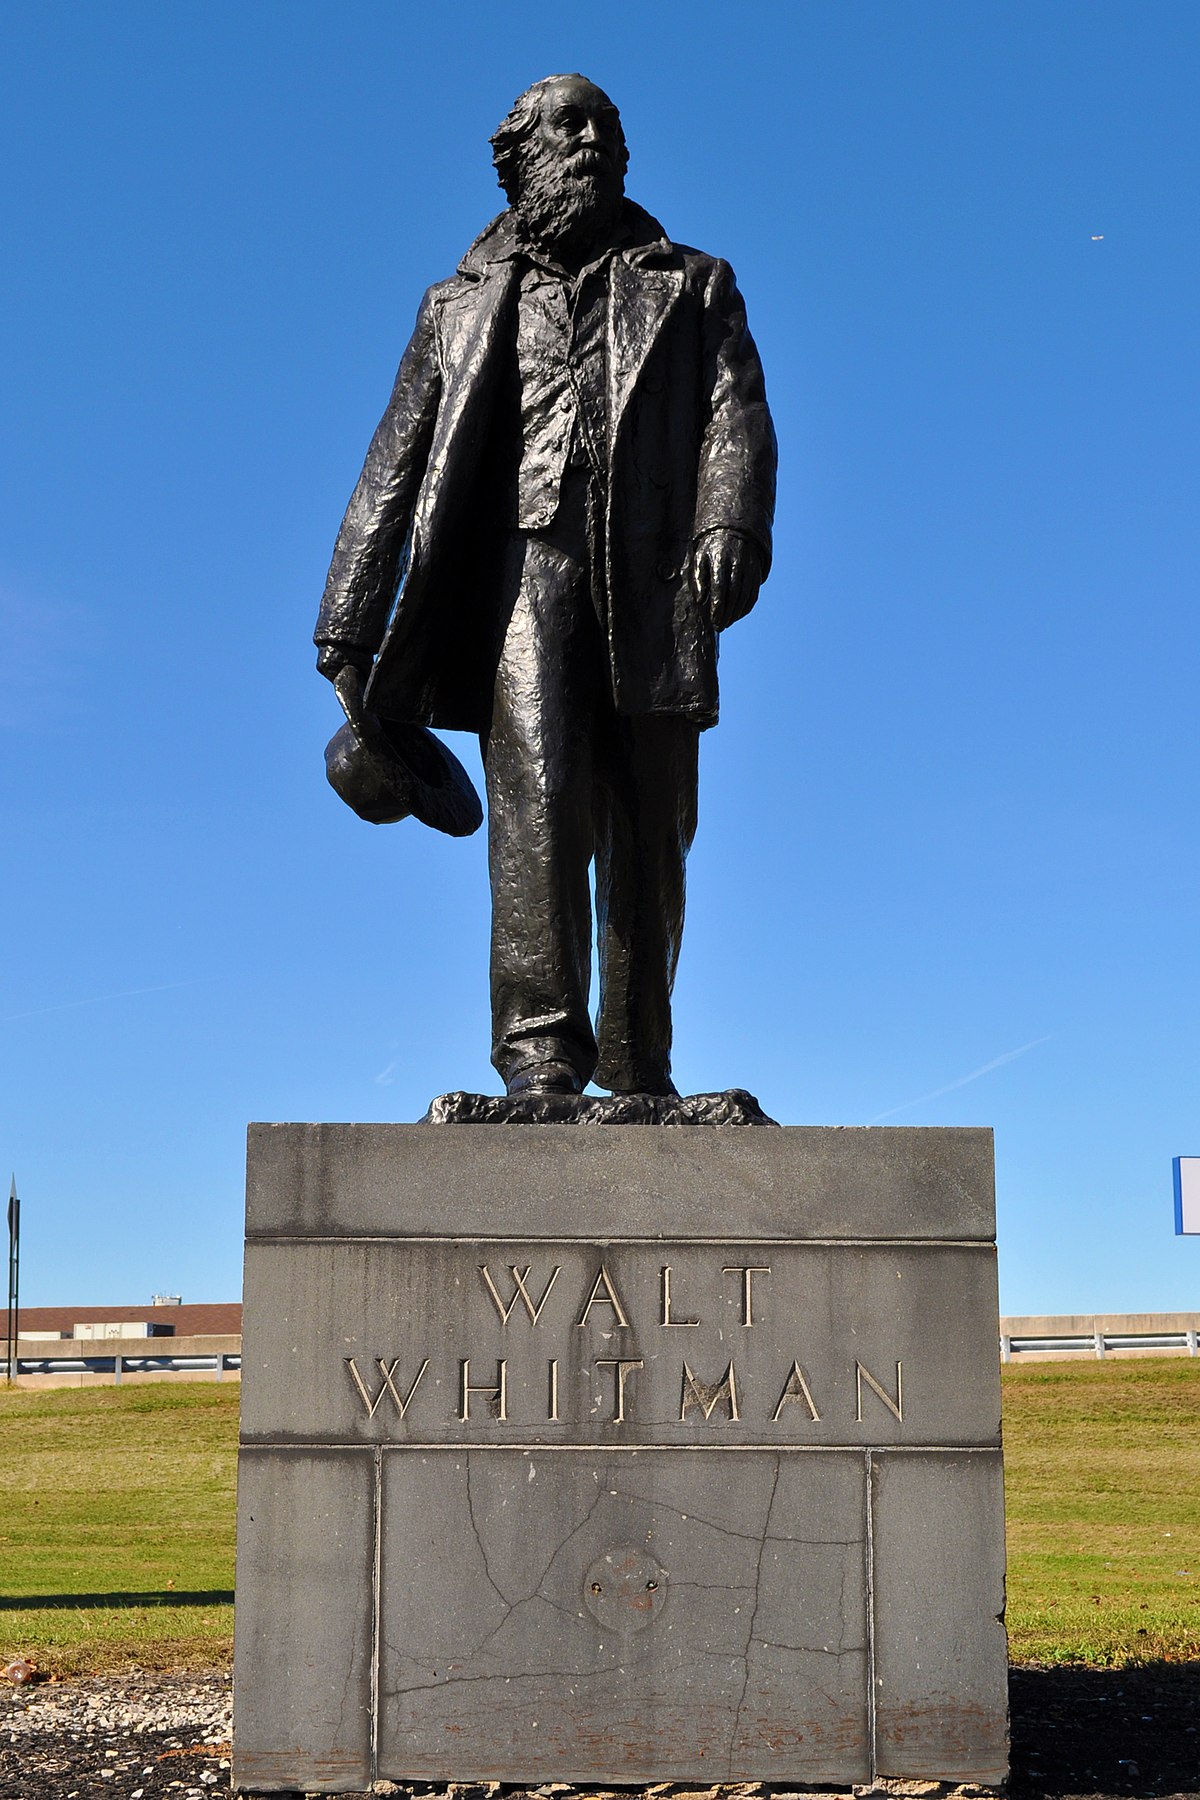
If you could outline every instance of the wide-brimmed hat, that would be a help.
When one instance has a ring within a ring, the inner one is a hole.
[[[367,822],[381,824],[396,822],[411,815],[431,827],[456,838],[473,834],[483,822],[481,801],[466,770],[444,743],[424,727],[381,719],[363,708],[361,681],[352,671],[343,670],[334,684],[348,720],[327,744],[325,755],[327,778],[339,797]]]

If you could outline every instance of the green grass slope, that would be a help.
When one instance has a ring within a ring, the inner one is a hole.
[[[0,1660],[25,1653],[59,1674],[117,1669],[224,1666],[231,1652],[238,1384],[191,1384],[0,1392]],[[1048,1364],[1004,1371],[1009,1557],[1009,1626],[1013,1660],[1110,1664],[1200,1659],[1200,1360],[1160,1358],[1122,1362]]]
[[[1076,1661],[1104,1665],[1160,1660],[1200,1660],[1200,1359],[1157,1358],[1081,1363],[1049,1363],[1004,1371],[1003,1391],[1008,1519],[1010,1648],[1013,1661]]]
[[[4,1499],[0,1514],[0,1661],[21,1652],[60,1673],[104,1671],[136,1662],[147,1668],[204,1667],[227,1663],[232,1647],[235,1477],[239,1384],[159,1383],[116,1388],[0,1390],[0,1466]]]

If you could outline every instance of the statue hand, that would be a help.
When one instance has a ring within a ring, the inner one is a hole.
[[[743,533],[726,528],[715,528],[704,533],[694,544],[688,573],[694,593],[708,612],[715,629],[720,632],[746,615],[754,605],[761,582],[762,559],[756,543]]]

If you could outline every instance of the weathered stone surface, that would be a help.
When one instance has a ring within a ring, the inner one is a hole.
[[[372,1651],[369,1618],[374,1576],[374,1458],[371,1452],[243,1449],[239,1453],[237,1611],[235,1677],[239,1783],[248,1789],[342,1792],[366,1786],[372,1777]]]
[[[736,1460],[677,1451],[607,1463],[574,1455],[562,1465],[519,1454],[442,1456],[429,1466],[392,1451],[384,1457],[379,1769],[393,1779],[441,1779],[449,1765],[497,1780],[646,1782],[688,1772],[716,1781],[774,1778],[795,1768],[801,1738],[806,1776],[812,1781],[861,1780],[868,1776],[863,1463],[852,1454],[806,1459],[756,1454]]]
[[[1003,1470],[998,1449],[936,1456],[873,1457],[871,1475],[875,1637],[875,1741],[879,1775],[998,1785],[1006,1778],[1008,1765],[1007,1707],[996,1704],[1007,1684],[1007,1646],[1003,1620],[1005,1589]]]
[[[255,1237],[344,1235],[551,1236],[556,1233],[722,1238],[993,1241],[995,1229],[992,1136],[985,1129],[892,1127],[717,1131],[631,1126],[596,1133],[493,1125],[466,1131],[436,1131],[420,1125],[336,1124],[255,1124],[249,1128],[247,1235]]]
[[[723,1092],[666,1096],[643,1094],[610,1095],[601,1097],[560,1094],[526,1094],[515,1096],[493,1096],[459,1091],[438,1096],[431,1102],[422,1124],[514,1125],[518,1124],[704,1126],[732,1127],[777,1125],[763,1111],[756,1098],[743,1089],[731,1089]]]
[[[493,1240],[412,1244],[402,1239],[249,1244],[246,1255],[242,1430],[244,1442],[461,1444],[460,1372],[465,1357],[473,1384],[495,1380],[498,1361],[505,1361],[506,1419],[494,1420],[480,1402],[470,1407],[474,1434],[489,1443],[690,1444],[696,1436],[692,1419],[680,1420],[684,1365],[701,1381],[716,1382],[732,1364],[739,1419],[721,1418],[721,1441],[753,1446],[1000,1445],[994,1260],[984,1245],[746,1243],[732,1236],[721,1244]],[[427,1364],[402,1418],[389,1393],[369,1417],[347,1360],[377,1390],[380,1359],[392,1368],[403,1397]],[[628,1372],[626,1418],[616,1421],[616,1374],[595,1359],[617,1357],[643,1365]],[[561,1421],[548,1420],[548,1363],[556,1358]],[[773,1421],[796,1361],[801,1366],[811,1403],[798,1383]],[[520,1269],[539,1318],[533,1328],[512,1269]],[[894,1403],[902,1385],[902,1420],[859,1371],[870,1373]],[[745,1267],[751,1274],[752,1326],[744,1325]],[[599,1298],[586,1309],[603,1269]]]
[[[999,1379],[989,1133],[617,1129],[252,1127],[249,1179],[239,1556],[236,1778],[246,1789],[343,1791],[369,1779],[844,1784],[890,1775],[989,1781],[1003,1764],[1005,1700],[1000,1594]]]

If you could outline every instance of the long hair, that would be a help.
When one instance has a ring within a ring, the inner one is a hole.
[[[516,205],[520,189],[522,153],[524,147],[540,120],[542,100],[546,89],[555,81],[566,79],[586,81],[589,86],[596,86],[578,73],[547,76],[533,84],[519,96],[506,116],[490,139],[498,181],[511,205]],[[622,177],[628,165],[628,150],[618,114],[620,165]]]

